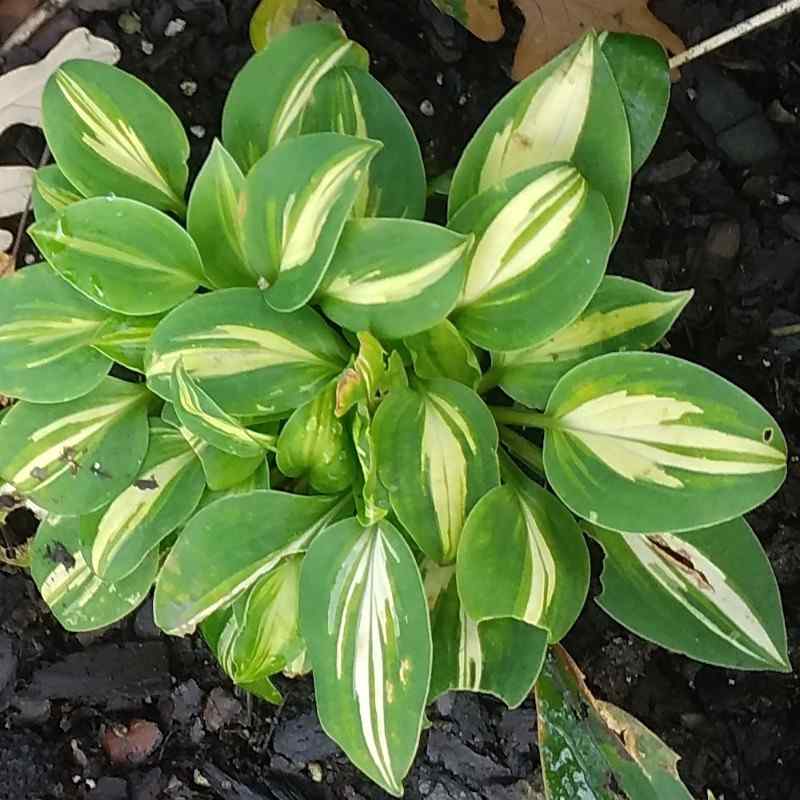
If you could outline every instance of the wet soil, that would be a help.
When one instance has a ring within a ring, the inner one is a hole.
[[[708,367],[745,388],[775,415],[788,438],[792,455],[789,480],[777,496],[749,517],[775,568],[784,601],[791,660],[800,667],[800,466],[800,390],[800,19],[793,19],[740,42],[682,71],[662,139],[634,185],[628,220],[609,269],[666,289],[696,288],[696,296],[663,347]],[[0,800],[206,798],[287,800],[322,797],[370,800],[387,797],[359,775],[321,731],[314,712],[311,679],[283,683],[287,702],[278,708],[236,697],[199,639],[167,639],[155,631],[147,606],[134,618],[97,634],[75,636],[60,631],[23,572],[3,567],[0,577]],[[681,773],[696,797],[705,799],[707,790],[727,800],[800,800],[800,682],[795,675],[737,672],[705,666],[666,652],[624,632],[590,601],[566,643],[596,693],[634,713],[682,755]],[[327,0],[349,32],[372,52],[374,73],[396,97],[414,124],[431,176],[449,167],[494,102],[512,85],[508,74],[521,21],[509,3],[501,4],[510,34],[498,44],[479,43],[423,0]],[[221,107],[230,81],[250,53],[246,30],[255,0],[79,0],[8,61],[6,68],[39,58],[66,29],[81,22],[121,45],[123,66],[146,80],[172,104],[192,133],[192,167],[197,169],[219,129]],[[512,712],[489,698],[453,694],[436,703],[406,789],[411,800],[519,800],[541,796],[531,702]],[[650,5],[691,44],[764,7],[750,0],[659,0]],[[17,128],[0,137],[0,161],[38,163],[43,142],[37,132]],[[118,24],[122,9],[135,10],[143,29],[125,35]],[[5,535],[23,538],[32,521],[17,511]],[[187,23],[175,37],[163,34],[174,18]],[[595,552],[592,595],[598,594],[599,553]],[[108,740],[127,742],[122,758]]]

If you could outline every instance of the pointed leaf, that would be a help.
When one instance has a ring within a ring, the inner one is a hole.
[[[26,496],[49,511],[60,514],[75,515],[89,512],[105,506],[135,479],[146,452],[148,437],[147,406],[149,395],[145,387],[106,377],[94,390],[80,398],[69,402],[44,405],[18,402],[0,423],[0,474]]]
[[[308,497],[267,490],[223,498],[206,507],[189,521],[170,552],[159,575],[155,595],[155,620],[165,632],[175,635],[185,635],[216,610],[230,603],[287,556],[305,551],[318,533],[350,509],[349,497]],[[220,531],[227,531],[229,535],[221,536]]]
[[[365,182],[366,169],[380,148],[380,143],[332,133],[319,133],[291,139],[279,145],[260,159],[247,176],[245,187],[244,245],[248,261],[253,271],[262,277],[258,285],[272,284],[265,294],[268,304],[281,311],[291,311],[305,304],[315,293],[326,273],[344,225]]]
[[[764,502],[779,488],[786,476],[786,442],[774,419],[752,398],[720,377],[699,366],[665,355],[649,353],[618,353],[597,357],[573,369],[557,383],[546,408],[553,427],[545,435],[544,458],[548,481],[565,504],[584,519],[610,529],[643,533],[661,533],[696,529],[732,519]]]
[[[346,225],[320,290],[321,305],[326,315],[351,331],[369,330],[377,336],[395,339],[425,330],[443,321],[453,308],[463,285],[470,239],[431,223],[394,219],[363,219],[350,222]]]
[[[32,203],[35,219],[40,220],[55,213],[59,213],[69,205],[84,199],[78,190],[70,184],[57,165],[52,164],[37,169],[35,173],[32,197]]]
[[[223,114],[223,143],[245,173],[269,150],[288,138],[300,133],[304,113],[320,80],[331,70],[338,66],[353,65],[366,70],[369,58],[358,45],[348,40],[338,26],[319,23],[299,26],[275,38],[266,49],[252,57],[236,77],[227,98]]]
[[[404,343],[411,353],[415,374],[422,379],[449,378],[475,390],[481,377],[481,369],[472,346],[464,340],[453,324],[447,319],[435,326],[413,336],[404,338]]]
[[[103,580],[116,582],[131,574],[163,539],[187,520],[198,504],[205,488],[205,481],[200,463],[180,432],[158,420],[151,420],[148,450],[136,480],[98,514],[81,518],[80,528],[82,544],[92,571]]]
[[[496,696],[512,708],[522,703],[530,692],[542,666],[547,650],[547,631],[509,617],[476,622],[466,614],[459,598],[454,566],[439,567],[428,561],[425,573],[425,586],[430,609],[433,644],[433,662],[429,702],[447,691],[454,690],[482,692]]]
[[[375,418],[375,437],[378,449],[377,460],[381,482],[388,489],[394,511],[421,549],[434,561],[446,563],[455,559],[464,524],[471,509],[480,498],[499,481],[497,459],[498,436],[495,424],[485,405],[473,391],[453,381],[438,379],[413,388],[392,391],[381,404]]]
[[[591,526],[588,532],[602,545],[606,555],[602,578],[603,592],[597,599],[598,604],[620,623],[642,636],[670,649],[685,653],[694,659],[736,669],[765,669],[790,670],[786,647],[786,632],[777,583],[763,548],[745,520],[738,519],[698,531],[647,536],[612,532]]]
[[[63,402],[82,396],[98,386],[112,366],[109,358],[92,349],[91,345],[112,315],[86,298],[58,276],[46,264],[36,264],[5,277],[0,285],[0,394],[36,402]]]
[[[354,492],[358,520],[364,525],[371,525],[385,518],[390,510],[389,494],[379,477],[379,467],[375,425],[366,403],[361,403],[357,407],[353,416],[352,429],[352,438],[361,469],[360,474],[355,481]]]
[[[348,352],[341,340],[318,314],[308,307],[286,314],[269,309],[258,289],[227,289],[195,297],[175,309],[158,326],[151,340],[145,359],[148,384],[155,393],[167,400],[172,398],[171,376],[174,365],[180,358],[191,377],[229,414],[240,417],[276,414],[293,409],[310,399],[345,366]]]
[[[156,207],[181,213],[185,208],[183,196],[188,174],[187,161],[190,147],[183,126],[169,106],[144,83],[120,69],[90,60],[73,60],[61,66],[48,81],[42,99],[43,125],[48,144],[59,167],[69,181],[86,197],[110,194],[131,198]]]
[[[314,668],[317,705],[322,725],[358,768],[394,796],[402,796],[402,782],[416,754],[429,687],[431,666],[431,635],[424,591],[415,559],[401,534],[385,520],[366,528],[353,518],[330,527],[315,540],[305,559],[301,579],[301,625]]]
[[[154,551],[127,577],[116,583],[105,582],[93,574],[82,553],[79,538],[80,517],[58,517],[51,515],[40,526],[33,543],[31,570],[33,578],[45,601],[62,626],[72,632],[90,631],[105,627],[125,617],[143,601],[154,581],[158,570],[158,552]]]
[[[604,275],[612,236],[611,222],[605,201],[572,166],[556,164],[515,175],[468,202],[450,222],[450,227],[461,232],[474,232],[477,241],[472,251],[465,285],[453,316],[455,325],[467,339],[484,348],[495,350],[513,350],[539,343],[574,320],[590,301]]]
[[[575,366],[596,356],[611,352],[649,349],[664,336],[693,295],[693,291],[675,292],[662,292],[644,284],[624,278],[605,276],[589,304],[577,319],[539,344],[517,351],[492,354],[492,371],[502,389],[514,399],[531,407],[544,408],[552,390],[560,378]]]
[[[454,174],[449,201],[449,213],[451,217],[471,198],[517,173],[549,162],[568,161],[573,163],[592,188],[605,196],[617,234],[625,217],[631,178],[631,151],[629,127],[624,106],[613,74],[599,46],[596,34],[589,34],[515,87],[498,103],[465,149]]]
[[[29,234],[50,264],[62,277],[98,304],[124,314],[145,315],[166,311],[194,293],[202,279],[202,265],[195,245],[183,229],[165,214],[134,200],[104,197],[85,200],[66,207],[59,215],[46,218],[29,228]]]

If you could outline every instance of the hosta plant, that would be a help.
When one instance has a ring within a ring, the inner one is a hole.
[[[368,56],[336,27],[310,23],[276,38],[237,75],[225,106],[221,133],[187,194],[188,139],[173,112],[141,82],[112,67],[75,60],[58,69],[43,93],[44,128],[56,163],[37,173],[33,238],[46,260],[0,282],[0,393],[19,399],[0,424],[0,475],[48,513],[32,545],[32,574],[57,619],[74,632],[109,625],[135,608],[155,585],[155,618],[165,633],[182,636],[199,629],[234,682],[269,701],[281,701],[273,675],[313,672],[320,720],[358,768],[395,796],[415,756],[427,705],[449,689],[485,692],[518,706],[536,686],[544,776],[550,797],[605,796],[610,784],[634,798],[686,797],[670,750],[626,713],[591,697],[570,658],[557,646],[580,614],[589,586],[588,535],[606,552],[599,605],[634,633],[710,664],[746,669],[789,670],[780,601],[770,565],[743,515],[773,495],[786,475],[786,442],[771,415],[739,389],[699,366],[648,349],[658,344],[691,296],[606,275],[607,258],[624,222],[632,175],[650,153],[665,112],[670,80],[663,51],[648,39],[590,34],[507,94],[475,134],[452,176],[446,225],[424,221],[426,185],[419,148],[403,113],[368,71]]]

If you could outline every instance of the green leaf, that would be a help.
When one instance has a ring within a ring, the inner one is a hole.
[[[201,498],[196,510],[198,512],[216,501],[225,497],[247,494],[256,490],[270,489],[270,470],[266,459],[262,459],[257,469],[239,482],[222,490],[214,490],[208,487]]]
[[[102,581],[92,573],[81,551],[79,536],[80,517],[58,517],[51,515],[41,523],[33,543],[31,570],[33,578],[43,598],[61,625],[69,631],[80,632],[102,628],[123,618],[132,611],[144,600],[152,585],[158,571],[158,552],[154,551],[127,577],[116,583]]]
[[[166,536],[185,522],[196,508],[206,486],[200,463],[181,433],[159,420],[151,420],[148,450],[136,480],[98,514],[81,518],[81,543],[92,571],[103,580],[116,582],[131,574]]]
[[[308,646],[314,670],[317,705],[322,726],[360,770],[394,796],[402,796],[402,782],[416,754],[429,687],[431,667],[431,636],[424,590],[416,562],[402,535],[386,519],[368,528],[351,518],[326,529],[313,543],[303,565],[300,596],[302,632]]]
[[[626,211],[632,171],[630,135],[626,113],[614,76],[600,49],[596,34],[589,34],[512,89],[494,108],[466,148],[455,170],[449,201],[449,213],[451,217],[474,196],[518,173],[551,162],[569,161],[574,164],[592,188],[604,196],[610,210],[615,233],[619,233]]]
[[[364,402],[357,406],[352,423],[352,438],[361,469],[361,473],[355,482],[354,493],[358,520],[364,525],[374,524],[386,517],[390,510],[389,494],[379,477],[378,451],[375,433],[375,425],[368,408]]]
[[[498,436],[495,424],[485,405],[473,391],[453,381],[440,378],[412,388],[394,390],[382,401],[375,418],[375,436],[380,479],[389,492],[394,512],[422,550],[434,561],[446,563],[455,559],[465,520],[475,503],[499,482],[497,456]]]
[[[110,194],[131,198],[156,207],[181,213],[186,209],[183,199],[188,173],[189,142],[182,125],[170,107],[143,82],[120,69],[90,60],[72,60],[61,66],[49,79],[42,97],[43,125],[48,144],[60,169],[71,184],[87,197]]]
[[[550,429],[545,433],[544,456],[548,481],[565,504],[580,517],[613,530],[642,533],[676,532],[705,527],[731,519],[761,504],[779,488],[786,476],[786,442],[774,419],[752,398],[720,377],[696,365],[665,355],[649,353],[616,353],[595,358],[571,370],[555,387],[547,405]]]
[[[223,143],[245,173],[269,150],[288,138],[300,133],[304,114],[321,79],[335,67],[350,65],[366,70],[369,58],[362,48],[347,39],[339,26],[320,23],[299,26],[275,38],[266,49],[252,57],[236,77],[226,100],[223,115]]]
[[[352,366],[347,368],[339,377],[336,387],[336,402],[335,413],[337,417],[342,417],[356,404],[364,405],[369,411],[377,404],[377,393],[382,386],[387,372],[385,352],[380,342],[368,332],[359,332],[357,336],[359,347],[358,353]]]
[[[34,184],[32,194],[32,203],[35,220],[41,220],[55,213],[59,213],[69,205],[85,198],[70,184],[57,165],[52,164],[37,169],[34,178]]]
[[[170,552],[159,575],[155,595],[155,617],[157,625],[170,635],[185,635],[216,610],[226,606],[289,555],[304,552],[317,534],[351,508],[348,497],[308,497],[267,490],[223,498],[204,508],[189,521]]]
[[[36,264],[3,278],[0,284],[0,394],[36,402],[47,403],[68,401],[88,393],[102,381],[111,367],[110,359],[90,347],[112,315],[87,299],[59,277],[46,264]]]
[[[792,670],[787,655],[785,625],[777,583],[763,548],[745,520],[740,518],[698,531],[649,535],[617,533],[590,526],[589,533],[602,544],[606,556],[602,578],[603,592],[597,599],[598,604],[621,624],[646,638],[672,650],[684,653],[697,660],[736,669],[774,669],[785,672]]]
[[[494,350],[514,350],[540,343],[574,320],[589,302],[599,285],[605,271],[612,235],[611,219],[604,199],[571,165],[553,164],[513,176],[470,201],[451,220],[450,227],[464,233],[473,232],[478,240],[472,251],[465,285],[452,318],[456,326],[467,339],[484,348]]]
[[[512,617],[549,631],[549,642],[559,641],[569,631],[583,607],[589,587],[589,554],[580,529],[572,516],[555,497],[528,478],[506,458],[503,471],[507,485],[493,489],[478,502],[466,521],[458,554],[457,574],[459,594],[467,614],[477,621],[500,617]]]
[[[196,246],[186,232],[167,215],[137,201],[120,198],[103,197],[84,200],[69,206],[59,215],[46,218],[29,228],[29,234],[52,267],[66,280],[98,304],[124,314],[145,315],[166,311],[194,293],[202,279],[202,266]]]
[[[312,488],[320,493],[333,494],[347,490],[354,482],[358,468],[358,464],[347,426],[335,416],[337,382],[332,382],[313,399],[296,410],[282,429],[277,446],[277,465],[282,473],[293,478],[307,477]]]
[[[320,133],[300,137],[283,142],[260,159],[248,174],[245,185],[244,246],[251,269],[260,276],[259,287],[270,285],[265,294],[268,304],[281,311],[292,311],[305,304],[316,292],[329,266],[345,223],[352,210],[366,179],[366,169],[380,148],[380,143],[334,133]]]
[[[143,386],[128,383],[106,377],[93,391],[76,400],[46,405],[20,402],[4,417],[0,426],[0,474],[26,496],[52,513],[71,515],[87,513],[105,506],[135,479],[146,452],[148,438],[147,405],[150,396]]]
[[[667,332],[692,296],[694,292],[662,292],[644,284],[624,278],[605,276],[589,304],[577,319],[539,344],[517,351],[493,354],[491,375],[506,393],[519,402],[535,408],[544,408],[552,390],[560,378],[580,363],[605,353],[648,349],[657,343]]]
[[[536,698],[539,734],[539,748],[547,800],[574,800],[578,797],[588,800],[693,800],[677,773],[677,755],[637,720],[612,704],[595,699],[586,686],[581,673],[564,650],[558,647],[551,650],[536,686]]]
[[[165,399],[172,400],[171,376],[174,365],[180,358],[191,377],[229,414],[239,417],[279,414],[297,407],[307,401],[344,368],[349,354],[342,341],[315,311],[305,307],[289,314],[269,309],[258,289],[226,289],[192,298],[168,315],[156,328],[147,351],[145,361],[149,388]]]
[[[608,32],[600,36],[602,52],[610,67],[621,95],[629,124],[632,153],[632,171],[637,172],[647,159],[660,133],[667,112],[671,88],[670,72],[667,54],[661,44],[654,39],[644,36]]]
[[[476,389],[481,377],[481,369],[472,346],[462,338],[457,329],[449,320],[445,320],[437,325],[413,336],[404,338],[404,343],[410,352],[413,360],[414,371],[418,377],[425,379],[446,378],[459,382],[472,389]]]
[[[492,619],[476,622],[466,614],[459,598],[454,565],[442,567],[427,561],[424,566],[425,586],[430,610],[433,645],[433,662],[429,702],[447,691],[456,690],[482,692],[496,696],[512,708],[521,704],[529,694],[542,666],[547,650],[547,631],[510,617]]]
[[[370,165],[368,181],[354,208],[355,216],[419,219],[424,218],[426,203],[426,178],[420,147],[412,127],[399,105],[381,83],[364,70],[354,67],[337,67],[326,74],[318,83],[302,121],[302,134],[329,131],[382,142],[384,147]]]
[[[245,178],[232,156],[224,148],[215,138],[210,152],[194,183],[190,196],[187,217],[187,229],[197,246],[202,257],[204,273],[209,284],[216,288],[257,285],[259,276],[249,266],[245,252],[243,223]]]
[[[113,360],[139,373],[144,373],[144,358],[147,345],[157,325],[164,316],[164,314],[145,316],[121,316],[117,315],[104,327],[99,336],[92,344],[94,348]]]
[[[463,285],[470,239],[433,224],[411,220],[389,219],[363,219],[349,222],[345,227],[320,290],[320,301],[325,314],[339,324],[354,332],[368,330],[377,336],[395,339],[421,332],[443,321],[453,308]]]

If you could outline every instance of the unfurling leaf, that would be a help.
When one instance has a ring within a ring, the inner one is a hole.
[[[472,346],[462,338],[458,331],[448,319],[433,327],[413,336],[404,338],[404,343],[411,353],[415,374],[424,379],[445,378],[459,382],[475,390],[481,377],[481,369]]]

